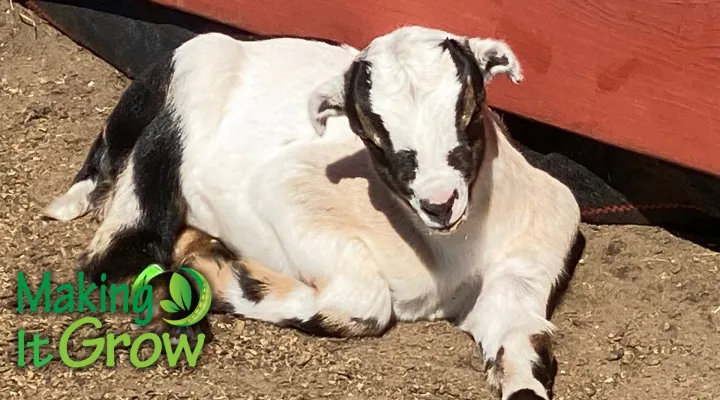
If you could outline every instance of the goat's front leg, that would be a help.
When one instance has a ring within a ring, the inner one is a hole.
[[[480,347],[484,358],[489,381],[494,389],[499,389],[503,400],[527,400],[552,399],[552,390],[557,369],[557,364],[551,349],[551,334],[553,327],[546,317],[546,307],[554,285],[562,273],[562,265],[558,268],[549,268],[537,263],[522,259],[513,259],[490,266],[483,276],[482,288],[474,306],[460,325],[461,329],[471,334]]]

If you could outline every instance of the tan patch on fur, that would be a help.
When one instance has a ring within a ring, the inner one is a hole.
[[[271,270],[259,264],[249,261],[242,261],[243,267],[247,270],[248,276],[263,283],[262,290],[264,296],[271,296],[275,299],[286,299],[293,291],[297,289],[299,282],[283,274]]]
[[[324,281],[317,279],[313,278],[301,281],[313,289],[315,295],[319,294],[322,290],[324,287],[326,283]]]
[[[229,280],[238,278],[233,273],[233,263],[236,259],[233,254],[218,241],[211,236],[194,228],[186,228],[177,238],[173,256],[174,268],[185,265],[198,271],[206,278],[212,290],[213,297],[223,301],[225,297],[224,288]]]
[[[227,261],[219,260],[200,254],[191,254],[183,260],[182,264],[187,266],[199,272],[204,276],[211,288],[213,296],[219,300],[226,300],[225,288],[230,280],[236,280],[237,276],[233,272],[232,261]]]
[[[242,269],[246,272],[248,277],[261,282],[260,289],[264,297],[270,295],[277,299],[284,299],[297,288],[299,282],[289,277],[271,270],[250,260],[244,260],[238,257],[215,238],[194,228],[187,228],[179,235],[174,252],[174,259],[177,265],[185,264],[199,271],[208,281],[215,296],[220,299],[225,299],[224,288],[230,280],[237,280],[241,278],[237,275]]]
[[[299,223],[311,235],[317,232],[331,232],[339,237],[362,244],[373,253],[390,254],[394,256],[389,259],[377,260],[374,266],[390,276],[414,276],[418,274],[417,267],[430,265],[433,257],[431,250],[420,233],[416,230],[407,214],[409,206],[396,200],[376,173],[362,143],[358,140],[334,144],[321,148],[302,148],[302,155],[298,155],[308,167],[297,174],[283,178],[282,191],[294,197]]]
[[[213,244],[213,238],[201,231],[191,228],[187,228],[179,235],[176,241],[173,258],[175,262],[179,262],[186,258],[194,253],[205,254],[210,252],[209,246],[210,248]]]

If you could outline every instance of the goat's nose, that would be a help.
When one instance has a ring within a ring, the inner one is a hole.
[[[445,226],[449,223],[452,213],[453,202],[459,197],[456,189],[444,203],[435,203],[424,199],[420,200],[420,205],[423,211],[433,220]]]

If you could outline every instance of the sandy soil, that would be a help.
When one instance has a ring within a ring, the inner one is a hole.
[[[41,272],[52,271],[54,281],[71,281],[77,253],[89,242],[95,225],[88,219],[70,223],[43,221],[38,209],[64,190],[82,161],[86,151],[128,81],[114,69],[18,6],[11,10],[9,1],[0,0],[0,303],[0,381],[2,398],[54,399],[71,398],[307,399],[312,398],[349,399],[493,399],[486,387],[482,365],[471,339],[444,323],[401,324],[382,338],[358,340],[331,340],[314,338],[261,323],[220,316],[212,318],[216,340],[205,349],[198,368],[171,369],[161,364],[140,371],[129,365],[127,351],[120,351],[119,367],[110,368],[99,365],[73,371],[55,359],[43,368],[17,368],[17,329],[23,329],[57,338],[74,317],[16,313],[16,275],[19,270],[38,277]],[[564,302],[553,319],[559,330],[555,340],[560,369],[555,391],[557,399],[720,399],[720,255],[653,227],[582,227],[589,243]],[[126,316],[106,316],[110,331],[130,330]],[[24,13],[37,21],[37,29],[23,22],[18,13]]]

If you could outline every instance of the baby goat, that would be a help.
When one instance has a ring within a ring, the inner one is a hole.
[[[217,238],[229,249],[182,255],[207,278],[213,288],[215,304],[237,314],[322,335],[341,336],[381,335],[396,321],[448,319],[472,336],[482,349],[490,381],[505,399],[550,399],[557,366],[550,349],[549,300],[564,276],[564,267],[577,234],[580,210],[568,187],[530,165],[510,143],[502,121],[487,107],[485,85],[494,75],[505,74],[516,83],[522,79],[520,65],[510,48],[502,41],[461,36],[422,27],[403,27],[373,40],[365,50],[287,37],[245,43],[220,34],[203,34],[187,42],[129,86],[110,117],[104,132],[97,138],[72,187],[44,210],[47,216],[68,221],[96,208],[103,220],[80,265],[95,278],[106,272],[109,281],[129,278],[150,263],[172,264],[175,244],[184,247],[205,235]],[[185,226],[197,228],[178,237]]]

